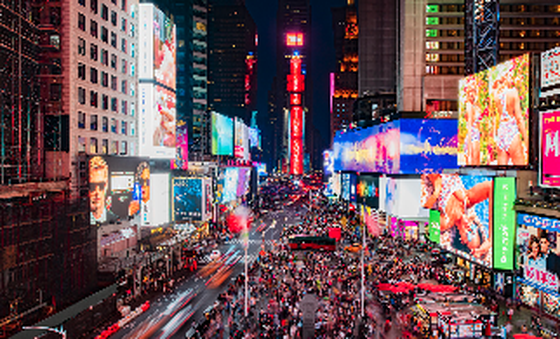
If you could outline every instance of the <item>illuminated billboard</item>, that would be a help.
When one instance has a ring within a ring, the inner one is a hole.
[[[500,64],[482,72],[471,75],[461,80],[459,84],[458,164],[462,166],[522,166],[528,164],[529,76],[529,54],[525,54]]]
[[[227,155],[232,156],[234,152],[234,127],[233,120],[223,115],[213,112],[212,113],[212,155]]]
[[[238,177],[237,188],[236,193],[237,197],[242,197],[249,193],[250,185],[250,183],[251,169],[242,167],[243,168],[238,168]]]
[[[553,111],[549,112],[541,112],[540,121],[541,157],[540,155],[540,185],[547,187],[560,187],[560,145],[559,141],[560,121],[560,111]]]
[[[289,47],[299,47],[303,46],[304,42],[304,40],[303,33],[293,32],[291,32],[286,34],[286,45]]]
[[[518,268],[522,270],[522,275],[519,279],[521,283],[531,286],[556,298],[560,297],[559,291],[560,285],[560,258],[558,254],[560,251],[560,220],[534,215],[519,213],[517,215],[517,244],[518,248],[517,263]]]
[[[140,93],[139,97],[140,101],[139,132],[139,154],[142,156],[164,159],[174,159],[176,155],[175,143],[176,141],[175,127],[176,107],[176,98],[175,93],[160,86],[156,86],[146,83],[139,83],[139,89]]]
[[[156,226],[165,224],[170,221],[170,214],[171,208],[170,199],[171,195],[170,188],[170,173],[152,173],[150,177],[150,226]]]
[[[90,224],[97,224],[114,223],[131,219],[132,224],[143,225],[149,224],[150,210],[150,168],[147,161],[139,158],[125,157],[108,157],[94,156],[89,161],[89,187],[90,209]]]
[[[245,135],[244,134],[244,124],[241,119],[240,119],[236,117],[234,119],[234,136],[235,134],[234,143],[234,156],[237,158],[243,158],[244,152],[243,146],[244,144],[243,139]]]
[[[333,174],[334,170],[334,164],[333,160],[334,160],[332,153],[332,150],[325,150],[323,153],[323,174],[328,176],[329,175]]]
[[[290,142],[291,146],[290,149],[290,174],[303,174],[303,111],[301,106],[292,106],[290,113]]]
[[[445,119],[400,119],[400,173],[405,174],[439,172],[443,169],[457,168],[457,120]]]
[[[172,179],[173,197],[173,221],[199,221],[203,220],[203,193],[204,187],[202,178],[193,178],[177,177]]]
[[[560,84],[560,49],[559,47],[541,53],[541,88],[545,88],[553,86]]]
[[[376,209],[379,208],[379,176],[369,175],[359,175],[357,183],[356,192],[357,192],[358,202],[366,206],[371,207]]]
[[[380,125],[376,125],[362,130],[346,132],[340,132],[335,135],[333,146],[334,169],[336,171],[375,172],[379,173],[394,174],[398,174],[400,166],[400,120],[396,120]]]
[[[249,143],[249,144],[251,148],[255,147],[259,149],[261,148],[261,134],[260,130],[256,127],[248,127]]]
[[[422,179],[422,193],[421,200],[424,208],[436,210],[440,212],[440,244],[449,251],[463,256],[474,262],[490,267],[492,263],[493,244],[492,239],[492,222],[490,205],[492,201],[493,181],[492,177],[476,176],[461,176],[457,174],[423,174]]]
[[[514,256],[515,234],[516,223],[515,216],[514,205],[516,197],[516,182],[514,177],[495,177],[495,185],[493,206],[494,228],[494,248],[493,265],[494,269],[510,270],[514,270]]]
[[[216,193],[218,198],[221,203],[226,203],[237,200],[237,192],[239,176],[239,169],[234,167],[228,167],[223,170],[223,175],[218,185],[218,189]]]
[[[343,173],[341,178],[342,178],[341,184],[342,190],[342,199],[347,201],[354,202],[356,201],[356,175],[352,173]]]

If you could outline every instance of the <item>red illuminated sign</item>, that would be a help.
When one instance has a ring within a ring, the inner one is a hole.
[[[305,88],[304,83],[304,76],[301,74],[293,75],[295,74],[288,74],[287,77],[287,83],[288,81],[287,88],[288,92],[303,92]]]
[[[303,134],[303,130],[302,126],[303,122],[303,111],[301,106],[293,106],[291,109],[291,137],[294,138],[302,138]]]
[[[290,104],[293,105],[301,105],[302,103],[301,98],[301,94],[297,93],[291,93],[290,96]]]
[[[301,74],[301,69],[302,59],[298,57],[292,57],[290,60],[290,73],[293,74]]]
[[[302,143],[303,143],[301,138],[292,139],[291,146],[290,173],[293,174],[298,175],[303,173],[303,147]]]
[[[303,46],[303,33],[287,33],[286,36],[286,45],[290,47],[294,47]]]

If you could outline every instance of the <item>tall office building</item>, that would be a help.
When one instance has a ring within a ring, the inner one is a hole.
[[[209,0],[208,7],[209,32],[208,39],[208,105],[209,109],[229,116],[242,118],[246,124],[250,124],[251,114],[256,107],[257,73],[257,32],[255,24],[243,1],[219,0]]]
[[[333,22],[334,42],[336,57],[336,71],[330,75],[330,87],[331,91],[330,98],[331,122],[330,137],[332,141],[336,131],[350,127],[352,120],[352,109],[354,102],[358,97],[358,27],[356,7],[353,0],[348,0],[347,6],[331,9]]]
[[[311,47],[311,9],[308,0],[279,0],[277,14],[277,33],[276,42],[277,46],[276,71],[275,84],[271,85],[275,92],[273,96],[269,94],[269,98],[274,98],[274,103],[268,103],[275,108],[270,113],[270,119],[275,121],[273,127],[273,137],[277,146],[273,151],[271,168],[287,172],[289,168],[291,147],[290,142],[290,92],[288,88],[288,79],[291,72],[291,59],[296,55],[301,61],[301,75],[304,80],[304,89],[300,96],[304,124],[303,137],[304,142],[303,147],[304,157],[309,157],[309,150],[313,148],[313,137],[308,126],[312,125],[312,111],[310,107],[312,100],[312,92],[310,58]]]

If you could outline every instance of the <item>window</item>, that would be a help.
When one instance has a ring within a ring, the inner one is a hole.
[[[122,52],[126,53],[127,51],[127,42],[125,38],[122,38],[121,41],[121,48]]]
[[[97,138],[90,138],[90,154],[97,154],[98,150],[98,145]]]
[[[130,36],[133,37],[135,36],[135,25],[132,23],[130,23]]]
[[[117,90],[117,86],[118,80],[116,76],[112,75],[111,76],[111,89],[116,91]]]
[[[97,38],[98,36],[98,25],[96,21],[94,20],[90,20],[90,30],[91,36]]]
[[[86,116],[84,112],[79,111],[78,114],[78,128],[80,129],[84,129],[85,127]]]
[[[121,134],[123,135],[127,135],[127,122],[125,121],[121,121]]]
[[[86,31],[86,27],[85,20],[86,22],[85,15],[80,13],[78,15],[78,28],[82,30],[82,31]]]
[[[103,154],[107,154],[108,150],[108,141],[107,139],[103,139],[102,141],[101,152]]]
[[[121,150],[120,154],[122,155],[126,155],[127,153],[127,142],[125,141],[121,141]]]
[[[78,100],[80,104],[85,104],[85,89],[81,87],[79,87],[78,90]]]
[[[92,43],[91,45],[90,43],[90,56],[91,60],[96,61],[98,60],[98,49],[97,45]]]
[[[124,94],[126,94],[127,86],[127,80],[122,80],[121,83],[121,92]]]
[[[108,108],[108,101],[109,103],[108,96],[104,94],[102,96],[102,108],[103,110],[107,110]]]
[[[134,83],[130,83],[130,94],[131,96],[135,96],[135,88],[133,84]]]
[[[128,73],[127,72],[127,64],[128,64],[126,59],[122,59],[121,62],[121,72],[124,74]]]
[[[94,91],[90,91],[90,106],[94,107],[98,107],[98,93]]]
[[[104,49],[102,49],[101,54],[101,63],[106,66],[108,66],[108,51]]]
[[[82,38],[78,38],[78,54],[81,55],[85,56],[86,50],[86,44],[84,39]]]
[[[131,136],[135,136],[135,122],[130,122],[130,134]]]
[[[131,102],[130,109],[130,114],[133,118],[135,115],[135,103],[133,102]]]
[[[116,98],[111,98],[111,110],[116,113],[118,113],[118,99]]]
[[[86,141],[84,137],[82,137],[78,136],[78,152],[85,152],[86,150]]]
[[[112,26],[117,26],[117,13],[115,11],[111,11],[111,23],[114,25]]]
[[[131,76],[134,77],[135,75],[135,67],[134,63],[131,62],[130,69],[131,67]]]
[[[102,120],[102,131],[104,132],[108,132],[108,119],[107,117],[103,117]]]
[[[106,28],[103,26],[101,26],[101,40],[106,43],[108,42],[108,32],[107,28]]]
[[[125,115],[129,114],[128,113],[128,102],[126,100],[122,100],[121,103],[121,113]]]
[[[98,83],[98,72],[96,68],[92,67],[90,69],[90,81],[95,84]]]
[[[121,18],[121,32],[122,30],[125,34],[127,30],[127,20],[125,18]]]
[[[79,5],[86,7],[85,6],[85,0],[78,0]]]
[[[93,14],[97,14],[98,10],[98,0],[91,0],[90,2],[91,10],[95,13]]]
[[[117,48],[117,37],[115,33],[113,32],[111,32],[111,46],[114,46],[112,47]]]
[[[114,118],[112,118],[111,121],[111,132],[116,134],[117,132],[117,120]]]
[[[78,63],[78,78],[82,80],[85,80],[86,77],[85,72],[86,74],[85,65],[82,63]]]
[[[97,131],[98,129],[98,116],[96,115],[91,115],[90,118],[90,130]]]
[[[103,71],[101,71],[101,83],[103,87],[108,87],[108,73],[107,73]]]
[[[133,42],[131,45],[131,55],[134,59],[135,55],[135,46]]]
[[[121,9],[122,11],[126,11],[126,4],[127,4],[126,0],[121,0]]]
[[[111,54],[111,68],[115,69],[116,71],[117,67],[117,56],[115,54]]]
[[[118,141],[113,141],[115,140],[111,141],[111,154],[116,154],[114,155],[118,154]]]
[[[104,4],[102,4],[101,11],[101,15],[102,19],[107,20],[108,20],[108,7]]]

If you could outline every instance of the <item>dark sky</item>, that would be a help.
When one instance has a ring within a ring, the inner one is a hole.
[[[313,92],[314,125],[319,129],[325,144],[321,147],[327,148],[326,143],[329,137],[330,121],[327,117],[329,116],[329,73],[335,70],[335,60],[332,24],[331,7],[340,7],[346,4],[346,0],[310,0],[312,8],[312,44]],[[246,5],[257,26],[259,38],[258,55],[258,98],[259,126],[268,121],[267,102],[267,95],[276,72],[276,22],[277,0],[246,0]]]

